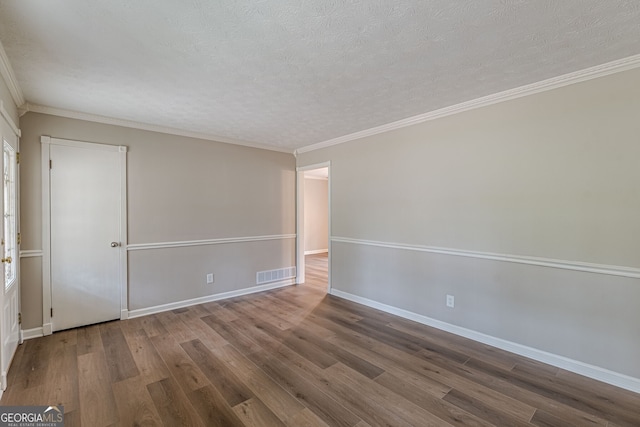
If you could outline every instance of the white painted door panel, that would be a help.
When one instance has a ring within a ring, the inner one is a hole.
[[[2,156],[0,156],[0,171],[2,171],[2,197],[0,197],[0,210],[3,214],[3,223],[0,229],[2,260],[2,291],[0,295],[0,305],[2,312],[0,319],[0,335],[1,347],[0,362],[1,366],[0,387],[4,390],[7,385],[7,373],[18,344],[20,340],[20,326],[19,321],[20,299],[18,230],[19,222],[18,200],[19,178],[17,156],[19,140],[17,136],[2,116],[0,116],[0,145],[2,149]]]
[[[121,307],[120,280],[120,249],[121,177],[119,152],[112,150],[91,149],[52,144],[50,151],[51,166],[50,173],[51,252],[51,293],[53,314],[52,325],[53,330],[61,330],[120,318]],[[116,242],[118,246],[112,248],[112,242]]]

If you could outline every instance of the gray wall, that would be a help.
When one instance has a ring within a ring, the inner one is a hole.
[[[305,178],[304,209],[304,247],[305,251],[311,251],[328,250],[328,180],[324,179],[317,179]]]
[[[335,289],[523,345],[640,378],[640,279],[414,250],[410,245],[499,254],[507,258],[530,256],[555,260],[562,266],[578,262],[640,268],[640,76],[640,70],[633,70],[466,112],[327,148],[297,155],[298,167],[330,161],[332,177],[332,285]],[[445,294],[455,295],[455,309],[445,308]],[[364,240],[380,242],[393,247],[370,246]]]
[[[58,138],[127,146],[128,200],[128,244],[160,243],[212,239],[291,234],[295,233],[295,160],[293,155],[276,152],[33,113],[27,113],[20,121],[23,136],[21,140],[21,189],[23,250],[42,250],[41,206],[40,135],[47,135]],[[129,251],[129,309],[138,309],[255,286],[255,272],[295,265],[295,239],[283,239],[218,245]],[[24,258],[22,262],[22,306],[25,329],[42,326],[42,297],[41,258]],[[214,285],[206,285],[206,273],[215,273]]]

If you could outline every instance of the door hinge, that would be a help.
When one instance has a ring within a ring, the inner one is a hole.
[[[52,159],[51,161],[50,159],[49,164],[50,169],[52,169]]]
[[[21,243],[21,233],[17,233],[17,245],[20,245]]]
[[[16,163],[19,164],[20,162],[20,152],[17,152],[16,155]]]
[[[51,308],[50,311],[50,317],[53,317],[53,308]]]
[[[18,313],[18,323],[21,324],[22,324],[22,317],[21,313]]]

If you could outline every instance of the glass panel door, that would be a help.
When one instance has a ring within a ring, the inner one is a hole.
[[[2,265],[1,272],[3,285],[0,285],[0,345],[0,389],[5,390],[7,385],[7,373],[13,357],[20,341],[20,313],[19,242],[18,238],[19,216],[18,192],[19,186],[19,166],[17,162],[17,155],[19,144],[17,135],[4,119],[4,117],[0,117],[0,142],[3,148],[3,153],[0,157],[0,168],[2,180],[0,187],[0,210],[3,214],[3,224],[0,230]]]
[[[17,242],[17,238],[16,175],[16,151],[5,139],[3,142],[3,167],[4,201],[3,205],[4,223],[4,247],[3,260],[5,284],[5,290],[9,289],[16,283],[16,266],[18,261]]]

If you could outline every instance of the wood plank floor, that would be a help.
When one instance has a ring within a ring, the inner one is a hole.
[[[624,426],[640,426],[640,395],[633,393],[325,294],[326,290],[326,255],[308,257],[306,284],[157,314],[125,321],[117,321],[61,332],[21,344],[11,367],[2,405],[64,404],[66,426],[318,426]]]

